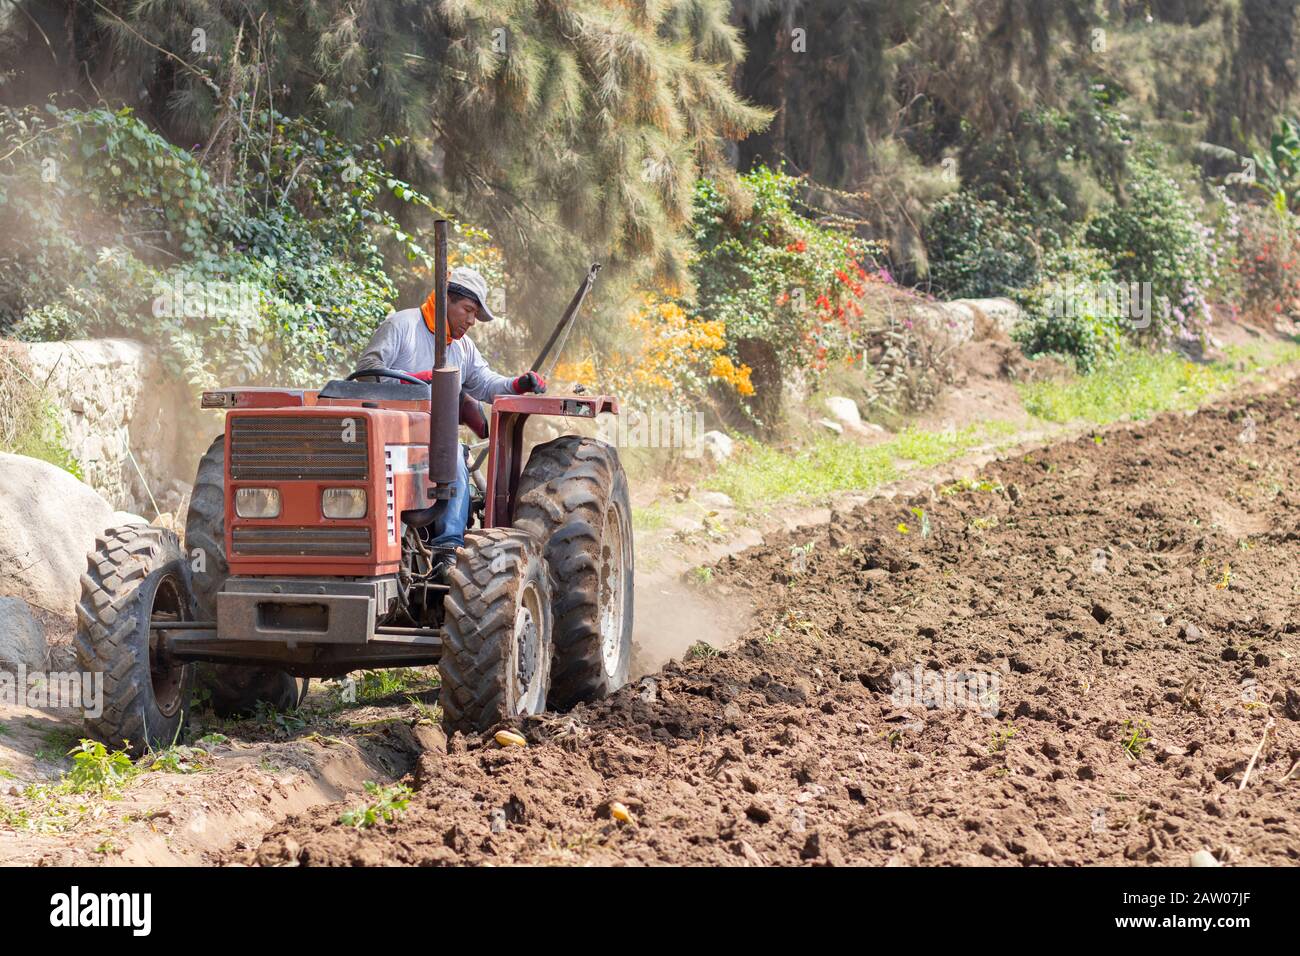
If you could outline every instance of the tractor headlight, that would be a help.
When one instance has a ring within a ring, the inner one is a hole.
[[[356,488],[328,488],[323,491],[321,505],[323,514],[326,518],[339,519],[357,519],[365,517],[367,510],[367,497],[364,489]]]
[[[269,488],[241,488],[236,491],[235,500],[236,515],[242,518],[257,518],[262,519],[279,517],[281,510],[281,497],[279,489]]]

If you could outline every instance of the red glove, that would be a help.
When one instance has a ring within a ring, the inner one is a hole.
[[[432,369],[424,371],[409,373],[415,378],[427,383],[431,384],[432,376]]]
[[[546,392],[546,382],[536,371],[530,371],[512,380],[511,389],[515,394],[520,395],[531,392],[540,394]]]

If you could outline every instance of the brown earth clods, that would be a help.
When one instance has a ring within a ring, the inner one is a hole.
[[[905,501],[883,499],[720,562],[707,585],[747,593],[755,608],[754,628],[730,650],[669,666],[600,703],[521,723],[526,749],[454,737],[446,749],[424,753],[411,780],[417,793],[399,819],[360,832],[340,824],[336,806],[289,818],[255,847],[226,861],[289,864],[1185,864],[1201,849],[1230,864],[1296,864],[1300,859],[1300,393],[1294,383],[1276,394],[1119,428],[990,466],[978,481]],[[613,800],[628,808],[631,823],[612,818]]]

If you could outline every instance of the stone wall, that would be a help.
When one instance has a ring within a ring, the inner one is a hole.
[[[32,379],[45,385],[47,396],[57,407],[65,430],[67,447],[79,463],[86,481],[114,507],[152,519],[157,511],[176,512],[187,495],[199,456],[222,426],[219,414],[199,410],[199,394],[167,373],[153,349],[144,344],[122,338],[39,343],[28,345]]]

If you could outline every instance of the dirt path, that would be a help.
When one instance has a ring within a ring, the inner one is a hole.
[[[1295,864],[1300,853],[1300,390],[1294,382],[1276,393],[1078,440],[986,468],[981,482],[839,513],[818,532],[781,535],[717,565],[710,584],[749,594],[756,614],[748,635],[729,651],[672,665],[597,705],[525,723],[523,750],[458,737],[419,759],[410,810],[395,822],[360,832],[339,826],[335,808],[294,817],[272,829],[260,847],[224,859],[267,864],[611,863],[1184,864],[1201,849],[1230,864]],[[633,823],[611,820],[611,800],[627,806]]]
[[[291,715],[269,713],[237,721],[220,721],[207,715],[207,724],[194,730],[200,741],[176,751],[168,769],[144,769],[125,785],[106,792],[70,792],[60,786],[72,764],[66,755],[81,735],[81,721],[63,711],[0,707],[0,865],[191,865],[212,863],[222,853],[260,844],[263,833],[287,816],[319,806],[348,804],[369,781],[385,785],[409,773],[421,751],[445,749],[446,739],[440,728],[423,718],[437,698],[427,678],[422,685],[367,700],[363,683],[358,701],[343,704],[334,685],[317,685],[303,710]],[[412,683],[423,674],[410,672]]]

